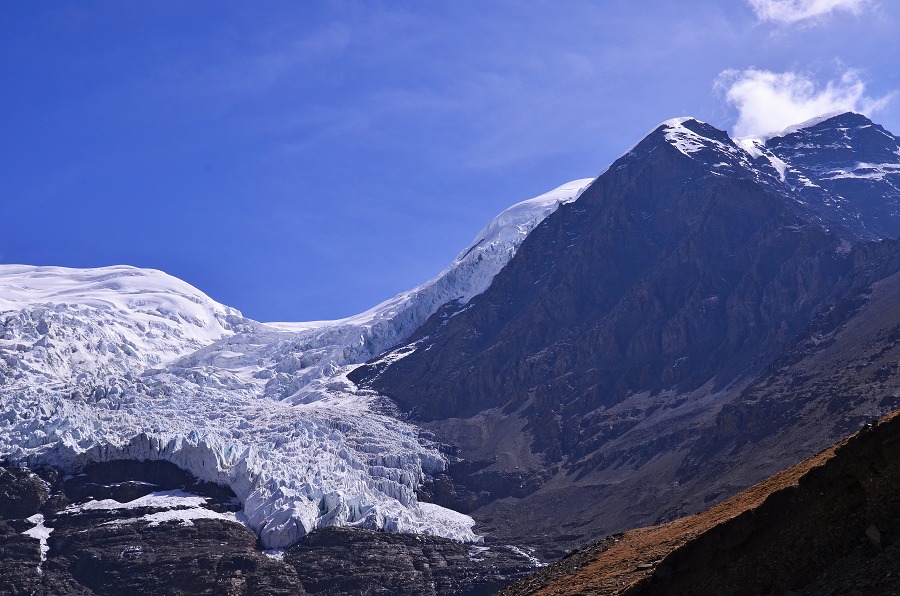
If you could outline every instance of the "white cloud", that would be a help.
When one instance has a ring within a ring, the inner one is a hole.
[[[794,72],[779,73],[751,68],[743,71],[729,70],[720,74],[715,85],[724,91],[726,100],[738,110],[738,117],[733,130],[735,136],[759,135],[782,129],[826,113],[841,111],[855,111],[869,115],[885,106],[892,96],[872,98],[865,95],[866,84],[854,70],[846,71],[837,81],[828,81],[824,86],[820,86],[808,76]]]
[[[748,0],[750,5],[759,19],[765,21],[771,21],[786,24],[791,24],[829,14],[838,11],[844,11],[859,15],[866,6],[870,5],[870,0]]]

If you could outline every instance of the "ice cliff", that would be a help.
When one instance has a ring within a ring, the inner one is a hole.
[[[121,266],[82,270],[0,264],[0,457],[12,462],[56,464],[73,471],[90,462],[120,459],[167,460],[203,479],[230,486],[243,502],[244,514],[267,548],[287,547],[312,530],[330,525],[352,525],[395,532],[427,533],[464,541],[477,541],[470,517],[417,500],[415,491],[425,474],[442,470],[447,463],[437,449],[419,436],[417,428],[392,416],[382,397],[356,388],[344,375],[351,368],[404,340],[442,305],[455,301],[463,303],[486,289],[495,274],[508,262],[526,235],[561,203],[573,200],[592,180],[579,180],[514,206],[497,216],[446,270],[432,280],[355,317],[329,322],[263,324],[242,317],[239,311],[217,303],[192,286],[162,272]]]

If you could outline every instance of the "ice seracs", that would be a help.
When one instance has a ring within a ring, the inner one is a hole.
[[[298,404],[271,398],[264,389],[284,366],[278,346],[291,340],[289,333],[274,331],[230,313],[238,329],[221,326],[212,333],[192,313],[198,305],[216,311],[214,303],[187,301],[185,311],[169,305],[161,316],[165,329],[141,319],[158,316],[136,309],[155,308],[165,289],[152,283],[144,303],[132,286],[105,286],[100,293],[121,292],[127,296],[104,296],[104,305],[92,295],[54,304],[42,290],[33,305],[0,313],[0,457],[16,462],[53,463],[71,471],[91,462],[121,459],[168,460],[204,480],[230,486],[241,499],[246,519],[268,549],[289,546],[312,530],[328,525],[351,525],[393,531],[430,533],[466,541],[475,541],[471,518],[420,507],[414,492],[426,472],[438,472],[446,464],[437,449],[419,440],[417,429],[377,410],[376,396],[359,392],[338,378],[324,385],[315,404]],[[233,354],[253,354],[253,363],[227,368],[241,358],[193,358],[198,333],[226,336]],[[20,296],[30,290],[15,268],[9,280],[0,275],[0,295],[7,281]],[[113,272],[91,271],[89,275],[99,279]],[[137,339],[144,324],[144,343]],[[56,275],[65,277],[69,271],[57,270]]]
[[[442,306],[451,302],[465,303],[488,288],[493,278],[513,256],[521,243],[532,229],[562,204],[575,200],[594,179],[579,179],[560,186],[537,197],[515,204],[494,218],[457,257],[448,267],[434,278],[418,287],[398,295],[361,314],[341,320],[298,323],[266,323],[273,329],[296,333],[289,341],[281,346],[283,362],[291,364],[290,380],[283,374],[279,383],[279,398],[301,402],[319,399],[323,388],[342,366],[362,363],[405,340]]]
[[[562,203],[574,200],[591,179],[566,184],[544,195],[511,207],[492,221],[444,272],[425,284],[357,316],[334,322],[261,324],[242,317],[239,312],[214,301],[195,288],[161,272],[121,266],[81,270],[50,267],[0,266],[0,457],[15,462],[57,464],[71,471],[91,462],[127,459],[170,461],[202,479],[229,486],[241,500],[245,522],[258,533],[265,548],[276,549],[291,545],[309,532],[328,525],[350,525],[396,532],[428,533],[468,542],[477,541],[470,517],[418,500],[415,493],[425,474],[439,472],[447,465],[438,448],[420,437],[417,428],[396,418],[381,396],[357,389],[344,375],[349,368],[404,340],[446,302],[464,302],[483,291],[533,228]]]

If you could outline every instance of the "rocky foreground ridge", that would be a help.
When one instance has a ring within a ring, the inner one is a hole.
[[[615,535],[567,557],[501,592],[504,596],[520,596],[528,594],[626,594],[630,596],[670,595],[843,594],[887,595],[900,593],[900,412],[895,412],[838,444],[742,492],[707,511],[653,527],[642,528]]]
[[[438,537],[388,533],[350,528],[326,528],[310,534],[301,544],[284,551],[264,551],[240,512],[240,503],[228,488],[199,481],[167,462],[118,461],[89,466],[78,476],[65,476],[56,469],[41,469],[39,473],[15,467],[0,467],[0,594],[58,596],[159,594],[184,595],[220,595],[491,594],[534,568],[529,555],[519,549],[470,545]]]

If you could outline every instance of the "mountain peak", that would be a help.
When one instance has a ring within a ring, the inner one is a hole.
[[[835,111],[820,115],[811,119],[792,125],[782,130],[768,133],[759,137],[764,141],[776,138],[780,138],[806,131],[816,130],[817,131],[846,129],[853,128],[864,128],[875,124],[863,114],[853,111]]]
[[[894,178],[900,169],[900,140],[882,127],[861,114],[852,111],[822,116],[790,128],[769,137],[765,140],[765,146],[786,161],[815,173],[821,183],[838,179],[851,180],[883,181],[887,177]],[[850,198],[846,188],[833,189],[846,198]]]
[[[730,162],[739,154],[737,148],[727,133],[693,117],[688,116],[675,118],[664,121],[626,154],[630,154],[642,147],[649,149],[656,146],[661,142],[667,143],[686,156],[716,164],[723,161]]]
[[[668,141],[684,152],[692,153],[700,149],[691,146],[697,144],[705,147],[710,142],[732,145],[732,141],[726,132],[718,129],[707,123],[692,117],[680,117],[667,120],[659,125],[656,130],[663,131]]]
[[[693,176],[739,177],[766,186],[808,221],[816,223],[854,240],[870,240],[900,237],[900,147],[900,139],[862,114],[850,111],[825,114],[769,135],[732,138],[724,131],[691,116],[666,119],[628,151],[611,167],[621,169],[638,160],[644,159],[660,149],[668,150],[678,161],[678,154],[694,162]]]

